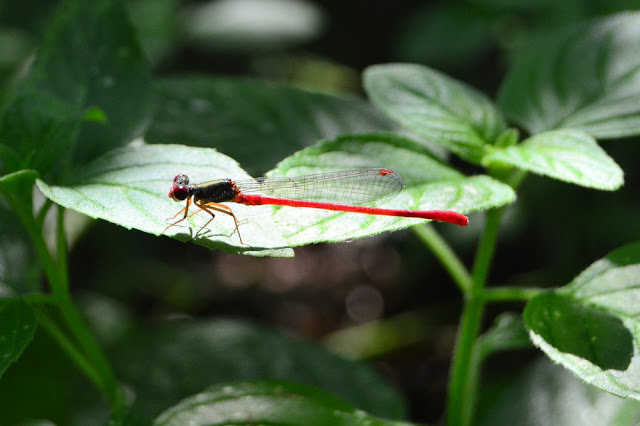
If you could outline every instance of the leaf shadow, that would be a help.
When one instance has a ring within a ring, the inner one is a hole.
[[[273,246],[264,246],[247,244],[239,245],[226,243],[222,240],[216,240],[215,237],[230,238],[230,236],[222,234],[209,234],[210,231],[195,237],[192,228],[187,228],[190,232],[179,232],[168,236],[184,243],[194,243],[205,247],[211,250],[220,250],[232,254],[242,254],[263,257],[267,256],[272,257],[293,257],[293,250],[289,245]]]
[[[555,293],[545,293],[531,300],[525,310],[525,319],[528,327],[540,336],[547,342],[561,352],[572,354],[588,361],[604,370],[613,370],[624,371],[628,369],[632,359],[634,350],[633,335],[619,317],[580,302],[567,296]]]

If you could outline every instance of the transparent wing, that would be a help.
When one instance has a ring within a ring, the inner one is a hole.
[[[258,194],[278,198],[360,205],[382,200],[393,197],[399,193],[404,186],[404,179],[398,174],[391,170],[376,168],[368,168],[313,174],[296,177],[286,178],[275,177],[271,178],[265,177],[236,181],[236,186],[244,194]]]

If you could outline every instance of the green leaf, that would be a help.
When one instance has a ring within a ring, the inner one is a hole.
[[[175,19],[180,0],[134,0],[126,2],[127,8],[140,43],[147,57],[152,63],[157,64],[160,60],[165,59],[174,51],[178,44],[180,35],[178,25],[182,21]]]
[[[157,426],[189,425],[259,424],[296,425],[369,425],[375,426],[408,424],[383,420],[359,410],[331,394],[309,386],[281,381],[262,381],[221,384],[211,387],[182,401],[161,414],[153,424]]]
[[[83,112],[70,104],[46,93],[31,92],[18,95],[0,118],[0,160],[4,172],[8,173],[27,168],[35,169],[44,174],[50,171],[53,167],[66,159],[68,152],[72,149],[83,119]]]
[[[604,190],[616,190],[623,184],[623,171],[606,153],[591,136],[581,130],[569,129],[560,129],[535,135],[518,145],[501,148],[493,148],[483,159],[483,165],[488,166],[499,164],[505,164],[578,185]]]
[[[341,98],[303,91],[298,89],[262,81],[239,78],[221,78],[185,76],[162,79],[157,86],[158,96],[155,116],[145,137],[146,141],[152,143],[180,143],[196,146],[213,147],[230,156],[239,159],[250,174],[262,174],[285,156],[321,140],[335,137],[341,134],[390,129],[395,126],[366,103],[356,99]]]
[[[402,397],[379,375],[365,364],[339,358],[320,346],[262,327],[243,322],[218,320],[214,321],[169,321],[130,332],[128,336],[112,345],[110,352],[118,377],[135,396],[132,409],[141,416],[157,416],[161,411],[185,398],[214,384],[235,381],[270,379],[292,381],[321,388],[334,394],[365,411],[389,418],[403,418],[406,413]]]
[[[37,180],[37,185],[44,194],[56,203],[94,218],[100,218],[131,229],[135,229],[157,235],[165,234],[183,241],[192,241],[210,248],[245,254],[291,256],[292,251],[277,231],[275,224],[270,221],[271,207],[234,205],[233,210],[241,222],[240,229],[245,244],[240,243],[232,217],[220,213],[194,241],[192,237],[212,218],[202,211],[178,225],[165,229],[176,220],[171,220],[186,204],[175,202],[167,196],[174,177],[179,173],[186,173],[194,183],[207,181],[217,178],[231,178],[236,179],[249,177],[234,160],[212,149],[187,147],[179,145],[143,145],[119,148],[88,164],[74,176],[74,180],[67,186],[50,186],[42,180]],[[198,208],[192,207],[190,211],[196,212]]]
[[[101,110],[106,118],[106,123],[93,120],[86,122],[79,136],[79,143],[73,153],[76,162],[83,163],[115,147],[129,142],[140,134],[149,116],[151,101],[150,75],[147,63],[143,57],[121,2],[105,0],[90,1],[66,0],[58,8],[46,33],[45,39],[18,90],[18,95],[26,93],[45,96],[48,103],[45,118],[60,120],[59,126],[69,126],[84,119],[86,112]],[[34,128],[43,133],[38,141],[32,131],[33,143],[39,143],[40,149],[46,150],[52,143],[46,131],[46,123],[36,122]],[[60,141],[53,139],[56,153],[55,158],[67,151],[74,138],[67,135],[71,140]],[[57,105],[65,106],[66,112],[60,117],[54,115],[56,102],[52,99],[57,99]],[[21,96],[17,96],[16,102],[21,102]]]
[[[626,370],[629,366],[633,350],[632,336],[620,318],[600,309],[593,307],[564,295],[552,293],[548,293],[536,297],[528,303],[525,318],[528,326],[538,337],[538,342],[542,339],[560,353],[570,354],[588,361],[603,370]]]
[[[499,135],[495,142],[495,146],[500,148],[504,148],[515,145],[518,143],[519,138],[519,134],[518,130],[513,128],[509,128]]]
[[[290,176],[355,168],[378,167],[393,169],[405,178],[406,187],[400,194],[380,206],[400,209],[423,210],[446,209],[464,213],[491,208],[510,203],[515,197],[513,190],[508,186],[486,176],[467,177],[441,162],[417,142],[399,136],[386,134],[370,134],[366,135],[348,135],[307,148],[282,161],[269,175]],[[287,207],[277,208],[274,218],[292,246],[322,241],[340,241],[374,235],[383,232],[401,229],[424,222],[424,220],[327,211]]]
[[[640,43],[640,12],[619,14],[555,32],[539,40],[528,49],[521,52],[500,91],[499,102],[503,110],[508,117],[534,134],[561,127],[582,129],[596,138],[614,138],[640,134],[640,58],[637,54],[637,47]]]
[[[17,360],[33,337],[36,327],[36,320],[35,315],[32,309],[27,303],[20,299],[0,299],[0,378],[11,364]]]
[[[235,161],[211,149],[186,147],[177,145],[148,145],[118,149],[86,166],[69,186],[50,186],[40,180],[37,185],[45,195],[57,203],[92,217],[104,219],[123,226],[161,235],[184,204],[177,204],[166,196],[174,176],[179,173],[186,173],[194,183],[227,177],[234,179],[248,178]],[[485,209],[508,203],[515,198],[511,188],[486,176],[466,177],[443,164],[414,142],[390,135],[366,135],[340,138],[302,151],[282,162],[274,174],[294,175],[358,167],[393,167],[402,173],[407,181],[407,189],[385,206],[406,209],[451,209],[463,212]],[[417,224],[424,220],[340,213],[309,209],[231,204],[234,212],[241,222],[239,226],[244,245],[240,243],[232,218],[220,213],[195,242],[211,248],[220,248],[231,252],[258,255],[292,255],[289,246],[364,237]],[[178,225],[167,229],[165,234],[185,241],[190,240],[211,218],[205,213],[201,213]]]
[[[546,293],[532,299],[527,305],[524,316],[532,341],[552,359],[572,371],[583,380],[616,395],[640,400],[640,359],[638,345],[640,337],[640,325],[637,314],[637,308],[640,297],[640,243],[635,243],[618,249],[589,267],[566,286],[552,293]]]
[[[17,171],[0,177],[0,192],[5,195],[31,189],[39,175],[37,171],[28,169]]]
[[[512,382],[507,384],[501,383],[498,388],[499,396],[493,404],[483,401],[479,403],[480,412],[477,421],[478,426],[488,426],[512,424],[516,418],[519,425],[608,426],[633,425],[640,424],[640,410],[636,401],[622,399],[584,384],[572,374],[542,358],[516,377]],[[487,396],[490,391],[482,393]]]
[[[474,66],[491,48],[494,43],[492,39],[493,33],[492,28],[496,25],[495,18],[492,14],[481,11],[474,5],[467,3],[456,3],[448,2],[436,5],[426,3],[416,7],[399,26],[395,44],[396,57],[404,58],[413,62],[435,64],[449,68],[464,69],[464,67]]]
[[[372,102],[392,118],[428,141],[440,144],[465,159],[475,163],[479,162],[484,152],[484,146],[492,143],[506,128],[503,118],[492,102],[480,92],[432,69],[423,66],[407,64],[386,64],[368,67],[364,73],[364,82],[365,88]]]

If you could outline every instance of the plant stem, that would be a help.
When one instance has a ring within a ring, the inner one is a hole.
[[[479,370],[479,357],[474,353],[477,349],[475,344],[479,333],[485,302],[482,296],[493,256],[502,209],[492,209],[487,212],[485,227],[477,252],[472,272],[472,282],[469,291],[465,293],[465,299],[451,371],[447,415],[449,426],[464,426],[469,425],[474,414]]]
[[[60,283],[62,288],[60,290],[68,294],[69,288],[67,247],[64,223],[64,214],[65,210],[62,206],[58,206],[57,217],[56,242],[56,250],[57,262],[60,267]]]
[[[432,251],[464,294],[471,292],[472,279],[467,269],[444,239],[440,236],[430,224],[419,225],[411,228],[416,234]]]
[[[92,382],[97,383],[101,382],[100,374],[83,354],[78,349],[74,342],[70,340],[67,336],[44,311],[41,307],[36,307],[35,311],[39,324],[44,327],[47,331],[67,354]]]
[[[479,298],[471,298],[465,303],[462,315],[450,377],[449,397],[447,410],[448,426],[455,426],[468,425],[473,415],[474,410],[473,403],[475,399],[475,389],[470,389],[470,385],[475,382],[474,375],[478,372],[472,371],[475,349],[475,345],[484,308],[484,304]]]
[[[80,313],[68,296],[59,301],[58,306],[68,327],[86,354],[100,374],[101,379],[100,383],[96,383],[108,399],[113,410],[118,412],[124,409],[124,400],[116,378],[108,361]]]
[[[485,227],[476,256],[472,272],[473,287],[471,293],[475,296],[483,291],[486,281],[494,252],[500,220],[503,208],[487,210]]]
[[[124,410],[124,401],[123,396],[111,367],[102,351],[81,315],[71,300],[69,290],[66,251],[66,243],[64,239],[63,212],[59,210],[57,237],[57,259],[54,258],[48,248],[44,239],[42,222],[40,217],[34,217],[31,196],[30,192],[26,197],[20,197],[13,194],[7,198],[29,234],[52,291],[52,305],[59,309],[66,326],[66,331],[71,332],[71,339],[47,317],[40,315],[40,321],[43,326],[96,386],[100,389],[107,398],[114,412],[119,413]]]
[[[36,221],[40,227],[41,226],[42,226],[45,220],[47,214],[50,208],[53,204],[51,200],[47,198],[42,206],[39,211],[36,217]]]
[[[521,301],[527,301],[533,298],[533,297],[546,291],[545,289],[539,288],[502,287],[487,289],[482,293],[482,299],[487,302],[514,301],[520,300]]]

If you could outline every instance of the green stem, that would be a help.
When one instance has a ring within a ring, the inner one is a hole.
[[[58,306],[68,328],[79,343],[82,349],[100,374],[100,379],[96,384],[102,391],[108,399],[112,408],[115,411],[121,411],[124,407],[124,402],[122,394],[114,374],[108,361],[80,313],[69,297],[67,296],[59,299]]]
[[[466,268],[451,248],[446,242],[435,230],[430,224],[426,224],[419,226],[415,226],[411,228],[416,234],[430,249],[435,255],[464,294],[471,292],[472,281],[471,276]]]
[[[57,301],[55,297],[50,294],[38,293],[30,293],[32,294],[27,294],[23,296],[24,300],[34,305],[56,305]]]
[[[479,298],[472,298],[466,302],[463,310],[451,372],[447,416],[449,426],[468,425],[473,415],[474,410],[473,403],[475,399],[475,389],[470,388],[472,384],[476,382],[475,376],[478,371],[473,371],[473,364],[475,349],[475,344],[479,331],[479,327],[485,305]]]
[[[486,289],[482,295],[482,299],[487,302],[514,301],[527,301],[540,294],[546,291],[546,290],[539,288],[530,288],[508,287],[500,287],[496,288]]]
[[[520,186],[526,177],[527,177],[528,173],[526,170],[520,169],[516,169],[506,182],[504,182],[508,184],[515,190]]]
[[[472,272],[473,285],[472,294],[476,295],[483,291],[485,285],[495,248],[500,220],[503,208],[487,210],[485,227],[476,256]]]
[[[36,314],[39,324],[47,330],[47,331],[67,354],[92,382],[97,383],[101,382],[101,378],[99,373],[85,356],[78,349],[74,342],[69,339],[68,337],[43,310],[41,307],[35,309]]]
[[[31,198],[23,198],[13,195],[7,198],[27,231],[31,239],[52,291],[53,304],[59,309],[67,329],[71,334],[70,338],[51,321],[41,319],[41,323],[52,336],[88,376],[107,398],[114,412],[118,413],[124,410],[124,399],[110,365],[84,320],[71,300],[69,292],[66,246],[64,238],[63,213],[59,211],[57,235],[57,261],[52,255],[48,248],[44,239],[41,218],[34,217]]]
[[[45,220],[47,214],[50,208],[53,204],[51,200],[47,198],[42,206],[39,211],[36,217],[36,221],[39,226],[42,227]]]
[[[64,290],[64,293],[68,294],[69,290],[68,265],[67,252],[67,247],[64,222],[64,216],[65,210],[62,206],[58,206],[57,217],[56,242],[56,250],[57,262],[59,266],[61,290]]]
[[[451,372],[448,400],[447,418],[449,426],[465,426],[470,424],[475,410],[474,404],[476,399],[479,370],[476,342],[478,336],[485,303],[482,296],[493,256],[502,209],[492,209],[487,212],[485,228],[477,251],[472,273],[472,284],[470,290],[465,293],[465,303],[463,309],[460,328],[458,334]]]
[[[32,211],[32,204],[31,199],[25,200],[14,195],[7,198],[29,235],[41,264],[48,279],[53,294],[56,296],[60,293],[59,282],[59,268],[46,245],[43,235],[42,218],[34,218]]]

